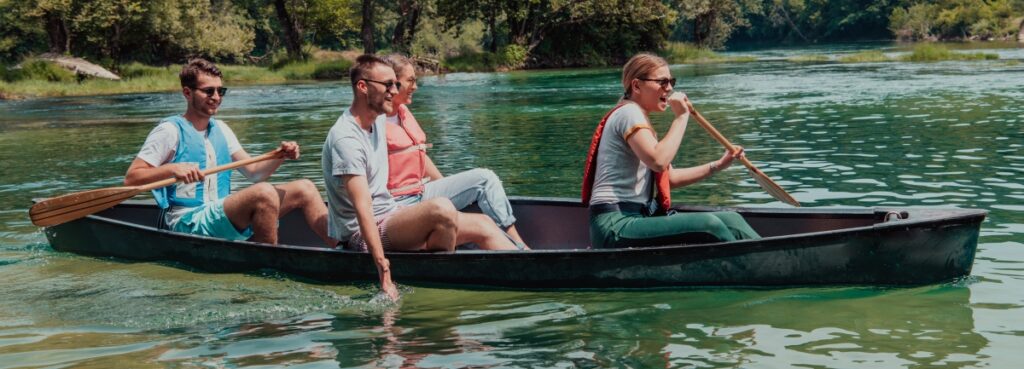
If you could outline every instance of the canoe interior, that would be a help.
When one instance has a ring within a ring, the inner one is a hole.
[[[518,228],[529,245],[535,249],[589,249],[589,220],[588,209],[574,201],[532,200],[528,198],[518,198],[512,200]],[[813,232],[833,231],[850,228],[870,226],[884,221],[886,211],[869,209],[823,209],[819,211],[790,211],[775,209],[760,210],[743,208],[740,212],[751,226],[763,237],[781,236]],[[158,210],[150,201],[130,201],[102,212],[96,215],[148,227],[156,226]],[[279,242],[283,244],[306,246],[322,246],[322,242],[306,225],[299,212],[294,212],[281,220]],[[680,211],[715,211],[724,209],[705,207],[681,207]]]

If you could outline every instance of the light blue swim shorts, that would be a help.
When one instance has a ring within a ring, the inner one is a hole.
[[[241,231],[235,228],[235,227],[228,218],[224,210],[224,199],[219,199],[217,202],[205,204],[194,208],[188,212],[182,215],[178,222],[172,227],[171,231],[207,236],[227,239],[235,241],[246,240],[250,238],[253,234],[251,226]]]

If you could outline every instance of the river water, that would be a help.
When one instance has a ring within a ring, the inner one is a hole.
[[[838,54],[857,50],[858,45],[748,52],[760,61],[737,64],[673,66],[672,71],[700,111],[728,137],[747,148],[748,156],[806,206],[920,206],[988,209],[972,276],[947,283],[910,288],[850,287],[767,289],[692,289],[645,291],[488,291],[401,286],[403,297],[398,305],[381,304],[373,284],[321,285],[268,271],[246,274],[210,274],[162,263],[138,263],[55,252],[26,214],[31,198],[116,185],[156,120],[183,111],[183,99],[174,93],[0,101],[0,367],[294,367],[307,368],[362,367],[805,367],[826,368],[947,367],[1016,367],[1024,357],[1024,158],[1024,64],[1024,48],[997,49],[1003,60],[973,62],[840,64],[786,62],[783,57],[811,52]],[[432,156],[445,174],[479,166],[494,169],[512,195],[578,197],[583,156],[595,123],[617,100],[619,69],[590,69],[424,77],[412,107],[434,145]],[[352,96],[347,83],[233,87],[218,116],[230,124],[250,153],[266,152],[283,139],[299,141],[305,155],[281,168],[273,181],[309,178],[321,186],[319,157],[325,134]],[[676,202],[717,205],[780,206],[738,167],[673,194]],[[690,125],[675,165],[693,165],[715,159],[722,149],[694,123]],[[663,131],[671,118],[656,113],[655,126]]]

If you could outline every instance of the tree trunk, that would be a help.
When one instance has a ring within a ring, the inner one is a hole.
[[[789,16],[789,14],[785,7],[784,2],[778,2],[776,6],[778,10],[790,26],[792,31],[798,35],[804,42],[810,42],[808,38],[803,34]]]
[[[408,18],[408,22],[406,26],[406,51],[411,50],[411,44],[415,38],[416,32],[418,26],[419,18],[422,12],[422,4],[420,4],[418,0],[414,0],[412,8]]]
[[[374,41],[373,28],[373,4],[372,0],[362,0],[362,19],[361,36],[364,48],[364,53],[368,54],[372,54],[376,52]]]
[[[496,53],[498,49],[497,18],[497,5],[492,3],[491,7],[489,9],[487,17],[487,24],[488,30],[490,37],[490,42],[488,46],[489,52]]]
[[[1021,19],[1020,27],[1017,38],[1018,42],[1024,42],[1024,19]]]
[[[410,2],[414,0],[398,0],[398,19],[396,23],[392,40],[392,48],[400,52],[407,52],[405,41],[407,22],[408,16],[410,12]]]
[[[400,0],[399,5],[398,14],[399,18],[396,25],[392,41],[393,48],[401,52],[408,52],[411,48],[411,44],[414,39],[422,7],[418,0]]]
[[[68,34],[68,30],[64,18],[59,14],[48,12],[44,15],[46,26],[45,26],[48,37],[49,45],[49,52],[59,54],[64,54],[68,52],[70,47],[70,38]]]
[[[302,50],[302,44],[301,31],[299,26],[288,10],[285,0],[274,0],[275,11],[278,19],[282,26],[284,33],[285,46],[290,59],[295,60],[301,60],[305,59]]]

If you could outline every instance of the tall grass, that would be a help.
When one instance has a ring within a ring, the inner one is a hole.
[[[879,50],[869,50],[867,51],[861,51],[856,53],[844,55],[838,58],[838,61],[844,63],[858,63],[881,62],[887,62],[892,61],[892,59]]]
[[[964,53],[951,51],[946,46],[925,43],[915,46],[911,53],[902,57],[901,60],[911,62],[931,62],[951,60],[963,60],[967,61],[974,60],[995,60],[999,59],[998,54],[988,53]]]
[[[715,52],[709,48],[701,47],[689,43],[671,42],[661,53],[669,63],[678,64],[692,64],[725,63],[750,62],[758,60],[754,57],[746,56],[725,56]]]
[[[785,60],[792,62],[801,63],[812,63],[825,62],[830,61],[830,57],[826,55],[816,54],[806,54],[802,55],[798,55],[789,57]]]

